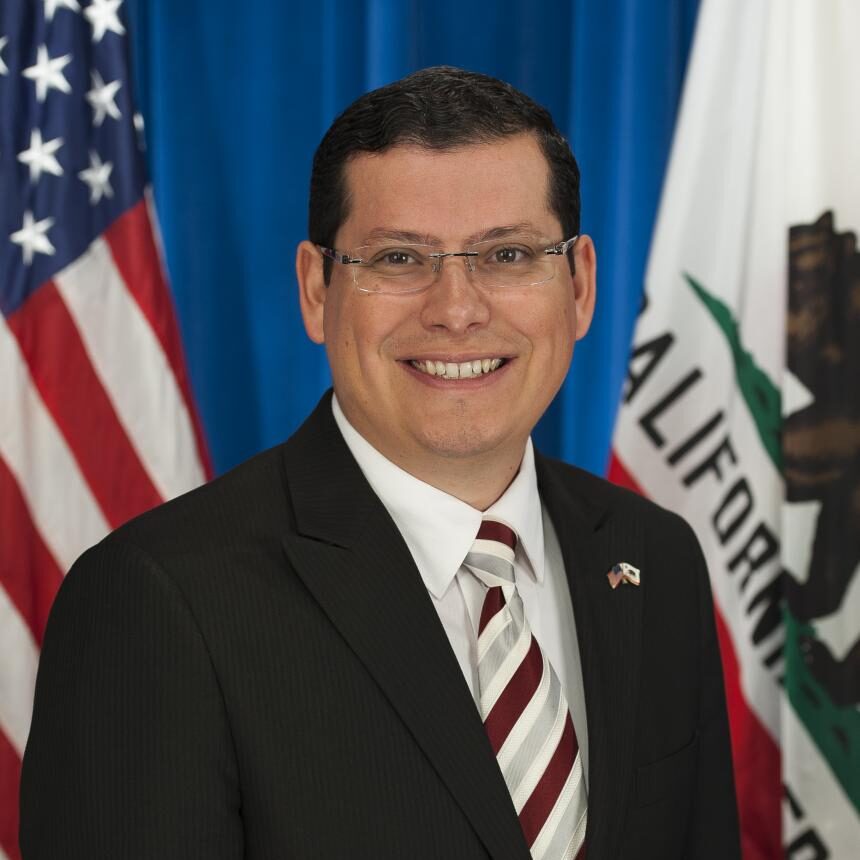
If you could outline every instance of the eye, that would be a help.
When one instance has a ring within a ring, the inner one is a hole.
[[[416,261],[412,255],[402,250],[392,250],[383,254],[380,261],[387,265],[405,265]]]
[[[489,255],[489,262],[493,264],[500,264],[504,265],[519,264],[526,262],[533,256],[532,252],[526,247],[513,245],[507,245],[494,248]]]
[[[376,253],[371,256],[369,264],[375,269],[392,271],[420,266],[424,261],[419,251],[404,247],[379,248]]]

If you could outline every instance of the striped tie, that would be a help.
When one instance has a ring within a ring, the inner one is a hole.
[[[583,847],[586,824],[586,793],[577,741],[568,706],[557,676],[532,635],[515,582],[513,562],[517,536],[508,526],[493,520],[484,520],[464,564],[488,588],[481,613],[478,641],[478,670],[482,718],[533,858],[544,860],[573,860]]]

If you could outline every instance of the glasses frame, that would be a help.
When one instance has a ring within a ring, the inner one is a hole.
[[[398,295],[419,293],[427,290],[435,284],[442,269],[442,261],[448,257],[463,257],[467,274],[475,271],[474,266],[470,264],[470,258],[480,255],[478,251],[464,249],[456,252],[440,251],[433,252],[426,255],[433,260],[432,271],[435,276],[426,286],[404,290],[398,290],[390,292],[363,288],[358,284],[358,268],[353,269],[353,281],[357,290],[366,294]],[[341,265],[359,267],[368,261],[343,251],[317,244],[317,248],[323,256]],[[567,239],[550,245],[542,250],[546,256],[565,256],[581,235],[577,234]],[[523,287],[534,286],[549,282],[555,275],[551,275],[543,280],[521,285]],[[487,288],[510,289],[514,288],[495,285]],[[417,247],[414,244],[404,243],[403,247]],[[488,242],[495,241],[504,242],[503,237],[498,240],[484,240]],[[369,246],[361,246],[354,251],[359,251]],[[420,245],[418,247],[432,247],[427,245]]]

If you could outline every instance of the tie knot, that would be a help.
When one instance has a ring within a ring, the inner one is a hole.
[[[508,526],[498,521],[485,519],[480,526],[476,539],[465,559],[464,564],[483,582],[489,587],[514,583],[514,554],[517,542],[516,533]]]
[[[515,551],[517,543],[517,536],[513,529],[501,522],[490,519],[483,519],[477,534],[476,540],[487,541],[492,541],[503,545],[509,548],[512,552]]]

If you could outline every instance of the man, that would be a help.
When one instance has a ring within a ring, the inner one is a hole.
[[[677,517],[587,474],[534,453],[528,436],[565,378],[575,342],[587,332],[595,302],[595,251],[579,230],[578,169],[547,112],[499,80],[437,67],[363,96],[332,125],[315,156],[311,186],[310,238],[296,254],[301,307],[308,335],[327,349],[335,387],[292,439],[214,482],[137,519],[82,556],[61,589],[46,636],[22,784],[22,844],[25,860],[53,857],[254,858],[316,857],[419,858],[730,858],[739,856],[725,704],[706,570],[692,533]]]

